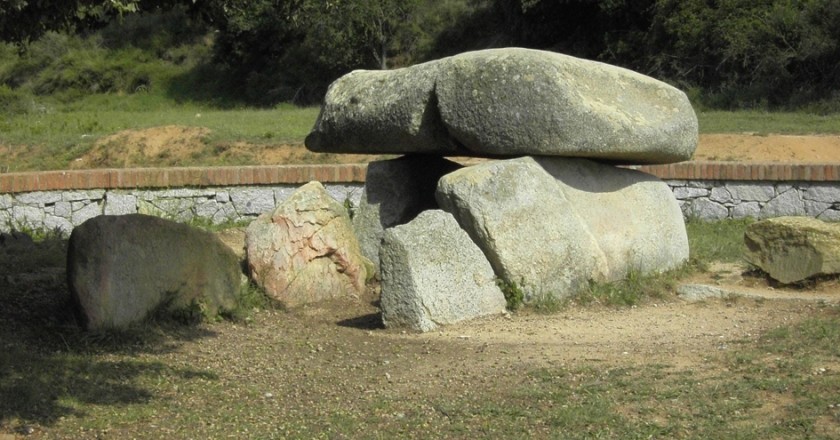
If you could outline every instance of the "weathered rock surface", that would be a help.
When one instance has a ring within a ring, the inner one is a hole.
[[[507,281],[519,285],[525,294],[525,302],[531,302],[542,297],[566,297],[577,291],[590,280],[604,280],[608,272],[607,259],[573,205],[560,190],[552,176],[530,157],[485,163],[453,172],[440,179],[436,196],[441,207],[452,214],[482,250],[497,274]]]
[[[152,311],[175,311],[198,307],[208,316],[235,307],[240,288],[241,271],[237,257],[211,233],[160,218],[139,214],[121,216],[100,216],[89,219],[73,230],[69,241],[67,271],[69,287],[85,327],[89,329],[120,328],[142,320]]]
[[[684,93],[662,82],[622,68],[550,52],[515,48],[470,52],[393,71],[355,71],[336,80],[328,91],[320,115],[305,144],[313,151],[348,153],[425,153],[484,156],[539,155],[584,157],[636,163],[670,163],[689,159],[695,150],[698,136],[696,115]]]
[[[753,223],[746,228],[744,240],[747,247],[745,259],[765,272],[771,277],[782,283],[794,283],[814,276],[840,273],[840,224],[830,223],[807,217],[780,217]]]
[[[333,298],[357,296],[364,292],[366,280],[372,273],[372,264],[362,255],[348,215],[344,207],[330,196],[319,182],[311,182],[302,186],[273,211],[262,215],[248,226],[246,233],[246,243],[248,262],[251,278],[266,291],[268,295],[288,306],[294,306]]]
[[[572,206],[596,241],[607,261],[607,280],[623,279],[630,271],[644,274],[660,272],[677,267],[688,259],[689,248],[683,215],[673,193],[667,184],[655,177],[638,171],[614,167],[584,159],[540,158],[535,161],[554,178],[562,193]]]
[[[525,157],[482,164],[462,169],[443,177],[438,184],[437,198],[444,210],[451,212],[487,256],[497,274],[509,282],[520,284],[526,294],[526,303],[542,296],[564,297],[576,293],[587,281],[618,280],[633,272],[644,274],[664,271],[678,266],[688,258],[688,244],[682,213],[668,186],[654,177],[635,171],[617,168],[582,159],[540,158]]]
[[[422,213],[409,223],[387,229],[382,240],[381,257],[382,272],[381,303],[383,323],[388,327],[405,327],[421,331],[428,331],[440,326],[487,315],[503,313],[506,305],[503,293],[495,283],[495,275],[484,255],[451,215],[439,210],[430,210]]]
[[[438,207],[434,195],[438,180],[442,176],[461,167],[459,164],[434,156],[404,156],[396,159],[372,162],[368,165],[365,189],[352,221],[354,230],[364,255],[373,262],[377,272],[379,271],[379,253],[380,243],[385,229],[409,222],[422,211]]]
[[[677,291],[678,296],[683,300],[691,302],[702,301],[708,299],[721,298],[725,298],[736,295],[737,293],[719,287],[701,284],[686,284],[678,286]]]

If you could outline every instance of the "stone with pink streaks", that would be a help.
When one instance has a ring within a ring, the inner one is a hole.
[[[271,297],[289,307],[338,298],[357,297],[366,290],[366,282],[373,273],[372,263],[363,256],[353,230],[349,216],[344,206],[331,197],[319,182],[310,182],[300,188],[273,211],[263,214],[248,227],[246,233],[246,246],[250,277]]]

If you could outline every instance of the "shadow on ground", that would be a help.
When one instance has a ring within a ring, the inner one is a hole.
[[[145,381],[169,377],[186,378],[216,379],[213,374],[189,368],[174,368],[159,362],[136,360],[107,360],[110,353],[135,354],[166,352],[175,349],[184,341],[213,337],[214,333],[200,327],[143,326],[123,332],[90,333],[80,330],[75,320],[65,279],[66,239],[53,236],[36,242],[21,234],[1,234],[0,239],[0,432],[4,428],[18,430],[30,423],[48,426],[68,415],[85,416],[77,409],[85,404],[108,405],[122,405],[148,402],[156,398],[144,385]]]

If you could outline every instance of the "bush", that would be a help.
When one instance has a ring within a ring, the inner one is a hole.
[[[12,89],[8,86],[4,84],[0,84],[0,113],[11,114],[22,114],[30,112],[33,108],[31,96],[21,91]]]

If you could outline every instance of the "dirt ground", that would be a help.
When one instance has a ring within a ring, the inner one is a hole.
[[[215,162],[271,165],[278,164],[325,162],[323,155],[309,152],[302,144],[250,144],[243,142],[223,144],[211,142],[211,132],[207,128],[179,126],[165,126],[139,130],[127,130],[98,140],[91,150],[71,163],[71,167],[76,169],[87,168],[147,166],[175,166],[187,164],[211,164]],[[698,160],[771,162],[840,162],[840,136],[833,135],[815,136],[732,134],[702,134],[694,158]],[[352,163],[367,162],[380,156],[330,154],[327,161],[331,163]]]
[[[741,134],[704,134],[700,136],[699,144],[694,156],[695,160],[770,162],[823,163],[840,162],[840,136],[834,135],[763,135]]]

